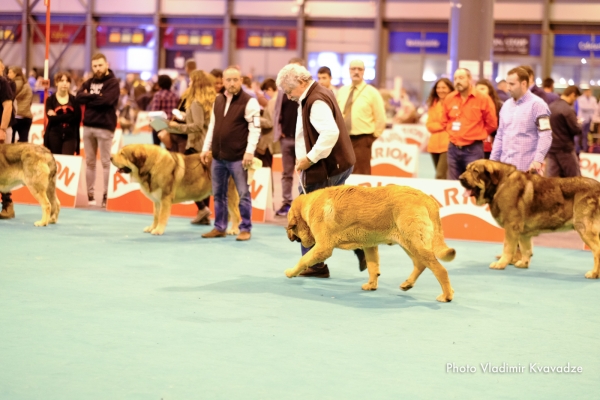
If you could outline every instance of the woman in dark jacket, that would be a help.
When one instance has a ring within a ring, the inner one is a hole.
[[[71,78],[69,74],[64,72],[60,72],[55,75],[54,79],[57,91],[54,95],[50,96],[46,102],[45,111],[48,118],[48,122],[45,130],[44,141],[44,145],[54,154],[61,154],[68,155],[79,154],[80,150],[80,125],[82,117],[81,108],[75,97],[69,93],[71,82]]]

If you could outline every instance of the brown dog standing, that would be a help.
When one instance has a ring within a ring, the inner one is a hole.
[[[313,248],[301,258],[296,266],[285,271],[287,277],[295,277],[311,265],[324,261],[331,256],[334,248],[349,250],[364,249],[370,280],[362,286],[362,290],[376,290],[380,273],[378,249],[379,244],[399,244],[414,262],[413,272],[400,288],[405,291],[411,289],[425,268],[431,269],[444,291],[436,299],[441,302],[450,302],[453,298],[453,290],[450,284],[447,271],[437,260],[451,261],[455,256],[455,250],[448,247],[444,241],[439,214],[439,206],[431,197],[420,191],[409,187],[391,185],[383,187],[369,188],[354,186],[341,186],[325,188],[299,197],[294,200],[288,214],[287,236],[292,241],[301,241],[303,246]]]
[[[478,205],[489,204],[492,215],[499,225],[505,229],[505,239],[502,257],[496,262],[489,264],[492,269],[504,269],[515,253],[518,243],[523,257],[515,263],[515,267],[524,268],[529,266],[532,253],[531,238],[545,232],[576,230],[584,241],[591,249],[594,255],[594,268],[585,274],[586,278],[598,278],[600,273],[600,182],[584,177],[562,178],[545,178],[536,174],[520,172],[512,165],[490,160],[479,160],[469,164],[466,171],[458,178],[467,191],[467,195],[475,197]]]

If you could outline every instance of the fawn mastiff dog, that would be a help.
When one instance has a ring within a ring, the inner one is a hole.
[[[159,146],[146,144],[132,144],[123,147],[118,153],[111,156],[111,162],[118,168],[120,173],[130,173],[133,181],[139,183],[142,193],[148,197],[154,204],[154,219],[152,225],[146,227],[143,231],[156,235],[162,235],[169,219],[172,204],[188,201],[202,201],[212,194],[212,185],[209,166],[202,164],[199,154],[186,155],[170,152]],[[232,224],[227,233],[232,235],[239,234],[239,226],[241,219],[239,212],[239,198],[234,182],[230,179],[228,189],[228,211]]]
[[[28,143],[16,143],[14,144],[0,144],[0,192],[5,193],[20,185],[25,185],[40,205],[42,209],[42,219],[34,223],[35,226],[45,226],[56,223],[60,210],[60,203],[56,195],[56,185],[57,165],[52,153],[45,147]]]
[[[505,229],[505,238],[502,256],[499,260],[490,264],[491,269],[504,269],[515,253],[518,243],[522,258],[514,263],[517,268],[528,268],[533,254],[531,238],[541,233],[571,230],[576,230],[584,241],[591,249],[594,255],[594,268],[585,274],[585,278],[599,278],[600,269],[600,182],[584,177],[560,178],[546,178],[533,173],[519,171],[512,165],[490,160],[479,160],[469,164],[466,170],[459,178],[462,185],[466,190],[465,195],[475,197],[478,205],[489,204],[492,215],[499,225]]]
[[[455,250],[447,246],[444,240],[439,213],[439,206],[431,197],[420,191],[409,187],[399,186],[391,186],[368,188],[356,186],[337,186],[323,189],[297,197],[293,202],[288,214],[287,236],[292,241],[300,241],[304,247],[315,246],[300,259],[296,266],[285,271],[287,277],[295,277],[310,266],[324,261],[331,256],[334,248],[349,250],[364,249],[369,275],[369,281],[361,286],[363,290],[376,290],[380,273],[378,244],[399,244],[414,262],[413,272],[399,288],[405,291],[411,289],[425,268],[431,269],[441,286],[443,293],[436,298],[441,302],[450,302],[453,298],[453,292],[446,269],[437,260],[450,261],[455,258]]]

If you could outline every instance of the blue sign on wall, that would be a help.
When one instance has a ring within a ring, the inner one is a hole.
[[[426,33],[416,32],[390,32],[389,45],[389,53],[406,53],[419,54],[423,49],[426,54],[448,54],[448,33],[440,32],[430,32]]]
[[[595,56],[600,56],[600,38],[596,37],[593,41],[591,35],[563,35],[557,34],[555,37],[555,42],[554,55],[560,57],[590,57],[592,52],[593,52]]]

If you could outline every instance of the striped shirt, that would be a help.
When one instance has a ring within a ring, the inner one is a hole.
[[[494,142],[490,159],[513,165],[520,171],[527,171],[533,161],[543,163],[552,141],[552,133],[549,123],[550,111],[547,104],[528,90],[519,100],[510,99],[504,103],[500,113],[500,122]]]

